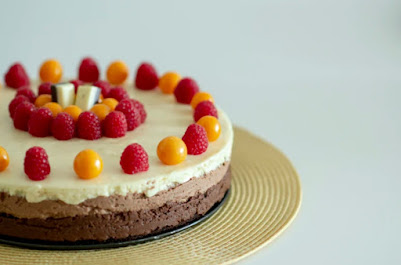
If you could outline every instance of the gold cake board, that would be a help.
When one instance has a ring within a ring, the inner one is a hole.
[[[105,250],[71,251],[50,251],[26,249],[4,245],[0,245],[0,264],[97,264],[139,264],[143,265],[168,264],[231,264],[255,252],[276,238],[291,222],[295,218],[301,203],[301,188],[299,179],[295,170],[287,158],[276,148],[242,129],[235,127],[235,138],[231,165],[233,176],[231,193],[225,205],[213,216],[201,224],[177,234],[158,240],[134,246]]]

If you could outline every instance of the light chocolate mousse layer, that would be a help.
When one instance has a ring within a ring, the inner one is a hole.
[[[114,195],[107,197],[102,196],[88,200],[76,205],[68,204],[64,202],[47,200],[36,203],[29,203],[23,197],[11,196],[6,193],[0,193],[0,235],[36,240],[57,241],[70,241],[70,242],[91,240],[98,241],[132,239],[157,233],[184,225],[203,216],[217,203],[221,201],[230,186],[231,174],[229,162],[225,162],[216,169],[201,177],[193,178],[186,182],[168,190],[160,192],[153,196],[147,197],[143,194]]]

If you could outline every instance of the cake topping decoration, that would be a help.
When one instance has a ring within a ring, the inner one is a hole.
[[[63,108],[74,104],[75,100],[75,89],[74,84],[70,83],[58,83],[60,84],[55,84],[51,86],[51,90],[52,100],[53,102],[57,102]]]
[[[30,102],[28,98],[26,96],[20,95],[21,96],[16,96],[10,103],[9,105],[9,109],[10,117],[13,118],[15,111],[19,104],[21,104],[23,102]]]
[[[89,85],[85,85],[83,86],[79,86],[78,89],[76,97],[75,104],[79,107],[84,111],[90,110],[94,105],[98,102],[101,90],[97,87]]]
[[[56,60],[52,59],[46,61],[41,65],[39,73],[40,79],[44,82],[58,83],[61,79],[63,71],[62,68],[61,64]]]
[[[60,104],[59,104],[55,102],[48,102],[50,103],[46,103],[43,107],[47,108],[52,112],[53,118],[54,118],[60,113],[64,110],[63,109]]]
[[[121,101],[121,100],[129,98],[129,96],[126,90],[122,87],[114,87],[116,88],[112,88],[106,97],[109,98],[113,98],[117,100],[117,101]]]
[[[51,94],[51,85],[53,85],[49,82],[44,82],[40,84],[38,88],[38,95],[47,94]]]
[[[137,100],[133,99],[130,99],[130,100],[133,104],[136,109],[138,109],[140,115],[140,119],[141,123],[144,123],[147,117],[147,114],[143,104]]]
[[[23,86],[25,87],[21,87],[18,89],[17,90],[16,96],[22,95],[27,97],[30,101],[32,103],[34,103],[36,99],[36,95],[35,94],[29,86]]]
[[[159,83],[158,85],[162,92],[166,94],[173,94],[175,89],[181,78],[181,77],[178,73],[174,72],[167,72],[159,79]]]
[[[32,103],[28,102],[21,102],[16,108],[13,118],[14,127],[17,129],[25,131],[29,130],[28,129],[28,122],[32,113],[35,111],[35,107]]]
[[[174,165],[178,164],[182,162],[186,159],[187,155],[187,148],[183,140],[177,137],[173,136],[170,136],[165,138],[158,144],[157,149],[157,154],[162,163],[166,164],[167,165]]]
[[[75,157],[74,162],[74,170],[78,177],[82,179],[91,179],[95,178],[99,176],[103,169],[103,163],[102,159],[98,153],[90,149],[87,149],[82,151]]]
[[[156,71],[154,67],[154,66],[149,63],[142,63],[138,68],[135,80],[135,84],[136,88],[143,90],[151,90],[157,87],[159,82],[159,79]]]
[[[209,142],[212,142],[218,139],[221,133],[221,126],[217,118],[213,116],[209,116],[209,115],[201,118],[197,121],[197,125],[198,124],[205,128]]]
[[[90,57],[85,57],[81,62],[78,70],[78,74],[79,80],[81,80],[84,82],[90,83],[98,81],[100,73],[99,74],[99,69],[94,59]]]
[[[9,164],[9,156],[6,150],[6,149],[1,146],[0,147],[0,172],[4,171],[8,166]]]
[[[28,122],[28,131],[32,136],[39,137],[45,137],[49,135],[50,133],[50,126],[52,122],[53,118],[52,113],[48,108],[42,108],[36,109],[32,114]]]
[[[192,99],[190,105],[191,103],[192,108],[195,109],[199,103],[205,101],[209,101],[213,103],[214,103],[214,99],[213,98],[209,93],[205,92],[197,92]]]
[[[193,155],[198,155],[203,153],[207,150],[208,146],[208,140],[206,130],[201,125],[197,124],[193,124],[189,125],[182,139],[185,143],[187,147],[188,153],[188,154]]]
[[[5,78],[5,84],[9,87],[17,89],[24,86],[28,86],[30,83],[29,78],[23,66],[19,63],[14,63],[9,69],[5,75],[4,80]]]
[[[82,81],[77,79],[76,80],[72,80],[68,82],[74,85],[74,92],[76,95],[79,86],[86,84]]]
[[[76,126],[77,132],[77,136],[80,138],[88,140],[95,140],[101,138],[102,134],[101,125],[99,118],[93,113],[88,111],[84,112],[82,112],[79,117]]]
[[[115,110],[121,112],[125,115],[127,122],[128,127],[128,131],[131,131],[138,127],[141,123],[141,116],[139,110],[137,109],[132,101],[128,99],[124,99],[118,104]]]
[[[100,80],[93,83],[93,86],[95,86],[101,89],[101,93],[105,99],[107,97],[111,89],[111,84],[106,81]]]
[[[35,107],[39,108],[40,107],[41,107],[50,102],[52,102],[52,99],[51,95],[47,94],[43,94],[41,95],[40,95],[36,98],[35,103]]]
[[[36,146],[29,149],[26,153],[24,163],[24,170],[26,174],[31,180],[38,181],[43,180],[49,175],[51,170],[50,165],[48,160],[48,156],[46,152],[43,148],[39,147]]]
[[[195,109],[194,114],[194,119],[196,123],[201,117],[209,115],[218,118],[218,112],[216,108],[212,102],[208,101],[202,101],[204,102],[200,102]]]
[[[57,115],[57,116],[53,121],[51,125],[51,132],[54,137],[58,140],[68,140],[73,138],[75,133],[75,123],[73,117],[67,113],[63,112]]]
[[[123,61],[119,60],[113,62],[109,65],[106,73],[107,79],[111,84],[116,85],[120,85],[124,83],[127,78],[129,74],[129,68]]]
[[[133,174],[146,171],[149,169],[148,155],[144,148],[139,144],[137,143],[133,143],[135,144],[128,145],[123,152],[120,159],[120,164],[123,170],[126,174]]]
[[[102,122],[111,111],[110,107],[104,104],[95,104],[91,109],[90,111],[96,114],[96,115],[99,119]]]
[[[112,110],[110,111],[114,111],[116,107],[119,103],[116,99],[112,98],[105,98],[102,102],[102,104],[106,105]]]
[[[197,84],[193,79],[187,77],[182,79],[181,80],[177,85],[174,91],[174,94],[176,98],[177,102],[185,104],[190,104],[193,97],[199,90],[199,88]]]
[[[79,116],[82,112],[82,111],[79,107],[75,105],[73,105],[66,107],[63,111],[63,112],[68,114],[72,117],[75,122],[77,121]]]
[[[125,135],[127,131],[127,123],[125,115],[122,112],[118,111],[114,111],[109,114],[108,114],[104,120],[103,125],[103,130],[106,137],[113,138],[117,138],[125,136]]]

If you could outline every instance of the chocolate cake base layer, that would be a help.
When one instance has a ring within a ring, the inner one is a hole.
[[[55,241],[63,242],[68,241],[70,242],[92,240],[96,241],[119,240],[128,238],[133,239],[144,236],[161,232],[170,229],[184,225],[204,215],[217,203],[221,201],[230,186],[231,178],[231,172],[229,168],[222,180],[203,193],[190,197],[186,201],[178,202],[167,202],[159,208],[153,209],[105,214],[97,214],[56,219],[52,218],[40,219],[42,218],[18,218],[5,214],[0,214],[0,235],[36,240]]]

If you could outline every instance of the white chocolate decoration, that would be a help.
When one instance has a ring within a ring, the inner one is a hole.
[[[177,103],[173,95],[165,95],[160,90],[144,91],[135,89],[131,85],[125,87],[131,98],[135,98],[143,103],[148,114],[146,122],[133,131],[127,133],[125,137],[115,139],[103,137],[99,140],[91,141],[76,138],[66,141],[59,141],[51,136],[43,138],[35,138],[27,132],[15,129],[8,113],[8,105],[16,93],[14,89],[3,87],[0,91],[0,145],[8,151],[10,158],[10,165],[4,172],[0,172],[0,191],[26,198],[28,202],[39,202],[43,200],[60,200],[70,204],[77,204],[91,198],[116,194],[124,196],[128,193],[143,193],[149,197],[159,192],[176,186],[189,180],[194,177],[199,177],[215,169],[225,162],[230,160],[233,140],[232,124],[227,116],[223,111],[219,110],[219,120],[221,124],[222,132],[218,140],[210,143],[206,152],[198,156],[189,155],[183,163],[172,166],[165,165],[160,162],[156,153],[158,142],[168,136],[176,136],[181,138],[189,124],[194,123],[193,116],[193,110],[190,105],[181,104]],[[25,175],[23,165],[26,150],[33,146],[41,146],[47,151],[51,168],[51,174],[43,181],[32,181]],[[73,169],[73,162],[76,155],[84,149],[93,149],[102,157],[104,164],[103,171],[99,177],[89,180],[78,179]],[[142,145],[149,155],[149,171],[132,175],[124,174],[119,164],[121,154],[127,145],[137,143]],[[36,87],[37,83],[31,86]]]
[[[76,105],[82,109],[80,110],[87,111],[89,110],[98,102],[101,91],[98,87],[89,85],[82,85],[78,87],[75,103],[75,105]]]
[[[58,83],[60,84],[55,84],[51,86],[52,94],[52,101],[57,103],[61,105],[62,108],[65,108],[69,106],[74,104],[75,100],[75,88],[73,84],[71,83]]]

